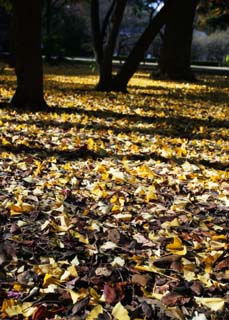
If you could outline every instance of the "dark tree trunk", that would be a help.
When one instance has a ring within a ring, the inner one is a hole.
[[[109,43],[103,52],[104,55],[100,67],[100,80],[96,90],[107,91],[118,91],[127,92],[127,85],[130,79],[137,69],[139,64],[142,60],[144,56],[145,52],[155,37],[160,31],[163,26],[171,13],[172,4],[177,0],[168,0],[161,10],[157,14],[152,20],[147,27],[141,36],[125,62],[121,69],[117,74],[118,75],[112,77],[112,57],[119,27],[121,23],[122,15],[117,16],[117,2],[116,5],[116,13],[113,14],[113,17],[117,17],[116,25],[114,29],[115,36],[111,37]],[[124,8],[125,10],[126,1],[117,1],[119,4],[122,3],[122,9],[120,6],[119,9],[123,14]],[[93,1],[98,3],[98,1],[96,0]],[[100,49],[101,47],[101,41],[100,43]]]
[[[171,11],[171,4],[174,0],[169,0],[164,6],[150,22],[148,26],[143,33],[130,53],[126,61],[117,75],[113,80],[115,89],[117,90],[126,92],[127,86],[130,79],[136,71],[140,63],[144,57],[146,51],[167,20],[169,15]]]
[[[112,85],[112,61],[118,35],[122,19],[127,1],[128,0],[116,0],[116,4],[115,4],[113,13],[111,17],[110,26],[110,30],[107,41],[106,42],[104,46],[102,64],[101,62],[100,69],[100,77],[99,82],[97,86],[97,89],[101,91],[107,91]]]
[[[162,78],[166,78],[174,80],[194,80],[194,76],[191,71],[190,67],[191,51],[192,38],[193,30],[193,23],[196,7],[198,0],[175,0],[171,9],[171,13],[168,17],[166,24],[165,29],[162,48],[161,48],[158,62],[159,62],[160,75]]]
[[[14,41],[16,61],[15,69],[17,78],[17,88],[11,102],[14,107],[21,109],[27,108],[33,111],[42,110],[47,106],[43,97],[43,76],[41,50],[41,22],[42,0],[30,1],[32,0],[13,0],[13,6],[14,12],[13,16],[14,22]]]
[[[96,61],[99,67],[100,66],[102,62],[103,56],[103,39],[101,31],[100,21],[99,12],[99,0],[91,0],[91,23],[92,39],[93,45]]]
[[[91,11],[92,33],[94,47],[96,58],[99,68],[99,82],[97,85],[96,89],[100,91],[110,91],[110,87],[112,86],[112,61],[118,35],[120,26],[124,12],[126,6],[127,0],[113,0],[101,28],[99,14],[99,0],[91,0]]]
[[[46,49],[45,47],[46,61],[50,63],[51,63],[51,58],[52,54],[51,49],[51,21],[52,17],[51,8],[51,0],[46,0],[46,8],[45,6],[46,14]]]

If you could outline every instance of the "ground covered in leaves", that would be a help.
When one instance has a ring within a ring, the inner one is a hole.
[[[0,76],[1,86],[0,91],[1,107],[0,112],[1,140],[0,175],[0,301],[1,319],[85,319],[116,320],[171,319],[215,320],[229,318],[229,259],[228,250],[229,212],[228,208],[229,182],[228,164],[229,160],[229,113],[228,109],[229,77],[199,77],[199,82],[194,84],[165,82],[150,80],[147,73],[138,73],[131,81],[128,94],[114,93],[99,93],[92,90],[98,78],[86,67],[64,66],[46,69],[46,99],[50,106],[50,111],[37,113],[18,112],[6,106],[6,102],[15,89],[15,78],[11,70],[5,69]]]

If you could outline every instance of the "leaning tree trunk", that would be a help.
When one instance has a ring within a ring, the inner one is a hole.
[[[156,36],[160,31],[163,26],[171,13],[171,5],[174,0],[169,0],[151,21],[143,33],[130,53],[126,61],[119,72],[113,80],[113,90],[125,92],[127,89],[127,85],[130,79],[136,71],[140,63],[144,57],[146,51]]]
[[[162,47],[160,51],[159,60],[158,59],[160,77],[175,80],[194,80],[194,76],[191,71],[190,65],[191,55],[191,49],[193,29],[193,23],[196,7],[198,0],[177,0],[173,2],[173,6],[171,9],[171,13],[168,17],[165,28]]]
[[[15,69],[17,78],[17,88],[11,102],[14,107],[21,109],[27,108],[33,111],[42,110],[47,106],[43,97],[43,76],[41,50],[41,22],[42,0],[30,1],[32,0],[12,0],[14,12],[13,16],[14,22],[14,41],[16,61]]]
[[[161,10],[157,14],[146,28],[129,55],[126,61],[118,73],[112,78],[110,68],[109,71],[110,76],[109,81],[105,81],[101,82],[102,76],[100,79],[99,86],[97,86],[97,90],[114,91],[119,91],[126,92],[128,83],[130,79],[136,71],[140,62],[141,62],[144,56],[145,52],[155,37],[160,31],[163,26],[167,21],[168,17],[171,13],[171,9],[172,5],[176,0],[168,0]],[[106,68],[104,71],[105,64],[101,64],[101,72],[106,72]],[[108,60],[112,63],[112,58]],[[111,64],[108,65],[111,67]]]

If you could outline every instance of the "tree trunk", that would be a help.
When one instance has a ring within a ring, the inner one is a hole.
[[[98,90],[109,91],[118,91],[127,92],[127,85],[130,79],[137,69],[139,64],[144,57],[145,52],[157,34],[158,34],[168,18],[169,14],[171,14],[171,10],[172,4],[177,0],[169,0],[157,14],[152,20],[145,30],[141,36],[133,49],[121,69],[116,76],[112,77],[111,74],[112,60],[110,55],[109,60],[109,74],[107,77],[103,77],[103,72],[106,73],[107,71],[104,62],[101,66],[100,81],[97,87]],[[121,21],[120,19],[119,24],[120,26]],[[121,16],[118,17],[121,19]]]
[[[47,107],[43,97],[43,76],[41,50],[41,22],[42,0],[30,1],[32,0],[13,0],[13,6],[14,12],[13,16],[14,22],[14,41],[16,60],[15,68],[17,79],[17,88],[11,102],[14,107],[21,109],[27,108],[33,111],[42,110]]]
[[[46,0],[46,5],[45,9],[46,13],[45,15],[46,21],[46,48],[45,46],[46,61],[49,63],[51,63],[51,58],[52,54],[51,49],[51,21],[52,17],[51,8],[51,0]]]
[[[91,0],[91,23],[92,39],[95,56],[96,62],[98,65],[99,66],[101,65],[103,57],[103,39],[101,31],[100,23],[99,10],[99,0]]]
[[[137,42],[135,46],[130,53],[126,61],[117,75],[113,81],[113,85],[117,91],[126,91],[128,82],[133,75],[136,71],[140,63],[144,57],[146,51],[156,36],[158,34],[168,18],[169,14],[171,14],[171,4],[175,0],[169,0],[151,21]]]
[[[165,28],[162,49],[161,47],[158,63],[159,63],[160,75],[163,78],[167,78],[175,80],[195,80],[190,68],[191,50],[193,27],[193,23],[196,7],[198,0],[177,0],[173,2],[173,6],[171,9],[171,13],[168,17]]]
[[[92,15],[92,25],[95,29],[93,34],[95,51],[97,52],[97,60],[99,63],[99,71],[100,75],[99,82],[97,85],[96,89],[100,91],[110,91],[110,87],[112,86],[112,61],[120,26],[124,12],[126,6],[127,0],[117,0],[110,5],[113,11],[109,13],[110,19],[109,24],[107,20],[107,29],[109,25],[109,30],[108,34],[105,34],[103,26],[103,33],[100,29],[100,26],[98,22],[98,9],[91,13]],[[98,8],[98,1],[95,0],[91,3]],[[102,54],[101,51],[101,43],[106,42],[102,47]],[[107,40],[105,42],[104,36]]]

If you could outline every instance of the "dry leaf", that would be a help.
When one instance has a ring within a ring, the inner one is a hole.
[[[117,320],[130,320],[130,318],[128,314],[128,312],[119,301],[114,307],[112,310],[112,316]]]

